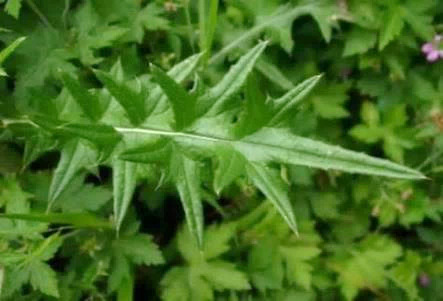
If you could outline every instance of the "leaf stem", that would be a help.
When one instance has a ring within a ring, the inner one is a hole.
[[[40,19],[45,25],[46,26],[51,28],[54,29],[54,28],[52,25],[46,17],[40,10],[37,5],[32,1],[34,0],[27,0],[27,2],[29,6]]]
[[[187,25],[187,29],[189,38],[189,42],[193,53],[195,53],[195,44],[193,34],[193,29],[191,17],[189,7],[189,0],[183,0],[183,5],[185,13],[185,17]]]

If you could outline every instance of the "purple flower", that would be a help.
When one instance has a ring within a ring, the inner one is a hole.
[[[425,43],[422,47],[422,52],[426,54],[434,50],[434,47],[432,43],[428,42],[429,43]]]
[[[421,50],[425,55],[428,62],[435,62],[439,60],[439,59],[443,59],[443,50],[440,49],[440,45],[443,40],[443,36],[441,35],[436,35],[433,40],[434,41],[426,43],[422,46]]]
[[[425,273],[421,273],[419,276],[418,282],[419,281],[421,287],[425,287],[424,288],[429,286],[431,281],[429,276]]]

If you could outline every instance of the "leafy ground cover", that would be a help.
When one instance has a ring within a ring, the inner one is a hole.
[[[443,300],[443,216],[443,37],[443,2],[435,0],[314,0],[298,1],[268,0],[158,0],[154,1],[114,0],[9,0],[0,2],[0,96],[0,300],[163,300],[167,301],[208,300]]]

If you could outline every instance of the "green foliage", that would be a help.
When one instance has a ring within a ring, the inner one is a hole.
[[[422,44],[433,41],[442,30],[443,6],[436,0],[307,0],[147,0],[35,1],[0,0],[0,250],[0,300],[134,300],[145,299],[173,301],[200,300],[228,301],[264,300],[439,300],[443,281],[442,255],[443,81],[440,62],[429,64],[421,53]]]
[[[173,300],[177,301],[182,300],[214,300],[214,291],[237,290],[248,290],[250,287],[247,277],[242,271],[236,269],[235,265],[220,258],[224,253],[228,252],[231,248],[229,243],[232,239],[235,233],[235,224],[225,224],[218,226],[211,226],[204,233],[205,245],[201,250],[191,236],[189,231],[185,228],[178,232],[176,240],[178,249],[181,257],[185,260],[185,266],[176,266],[169,270],[164,276],[161,283],[163,289],[162,300]]]

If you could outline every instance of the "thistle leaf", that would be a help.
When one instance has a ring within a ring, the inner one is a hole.
[[[273,126],[278,125],[281,121],[285,120],[294,107],[298,105],[300,101],[304,99],[318,83],[322,76],[323,75],[318,75],[310,78],[304,81],[292,89],[280,98],[274,101],[274,109],[273,116],[268,125]]]
[[[80,170],[93,160],[94,152],[78,140],[75,140],[65,145],[61,152],[61,158],[55,170],[49,191],[48,202],[48,211],[50,210],[53,204],[60,195],[70,183]]]
[[[102,109],[100,108],[100,104],[97,96],[91,93],[78,82],[79,81],[67,73],[63,73],[62,76],[63,82],[65,86],[68,90],[72,96],[82,109],[85,114],[90,120],[94,121],[98,121],[102,115]]]
[[[171,170],[185,213],[190,232],[194,237],[201,249],[203,243],[203,213],[200,189],[200,178],[198,166],[196,162],[178,153],[172,158],[171,165]]]
[[[191,95],[181,86],[159,68],[155,66],[151,66],[151,69],[155,78],[162,89],[167,96],[171,104],[175,119],[176,122],[175,127],[176,130],[181,130],[185,128],[191,124],[195,120],[196,114],[195,108],[196,102],[196,98]]]
[[[298,235],[298,232],[294,213],[287,193],[288,187],[281,178],[279,172],[261,164],[253,163],[249,163],[247,167],[248,174],[256,186],[260,189],[276,208],[293,231]]]
[[[125,216],[134,192],[135,191],[136,183],[137,163],[134,163],[116,159],[113,164],[113,177],[114,213],[117,231],[120,229],[122,223]]]
[[[99,70],[95,70],[95,74],[121,106],[125,111],[129,119],[134,126],[140,125],[144,121],[146,117],[145,107],[144,100],[147,97],[141,92],[137,92],[130,88],[124,83],[119,81],[111,76],[111,75]]]
[[[207,94],[203,96],[200,103],[204,114],[215,115],[221,112],[226,102],[236,93],[240,90],[254,66],[256,61],[267,46],[267,42],[261,42],[242,57],[239,60],[229,71],[224,77],[216,86],[209,90]]]

